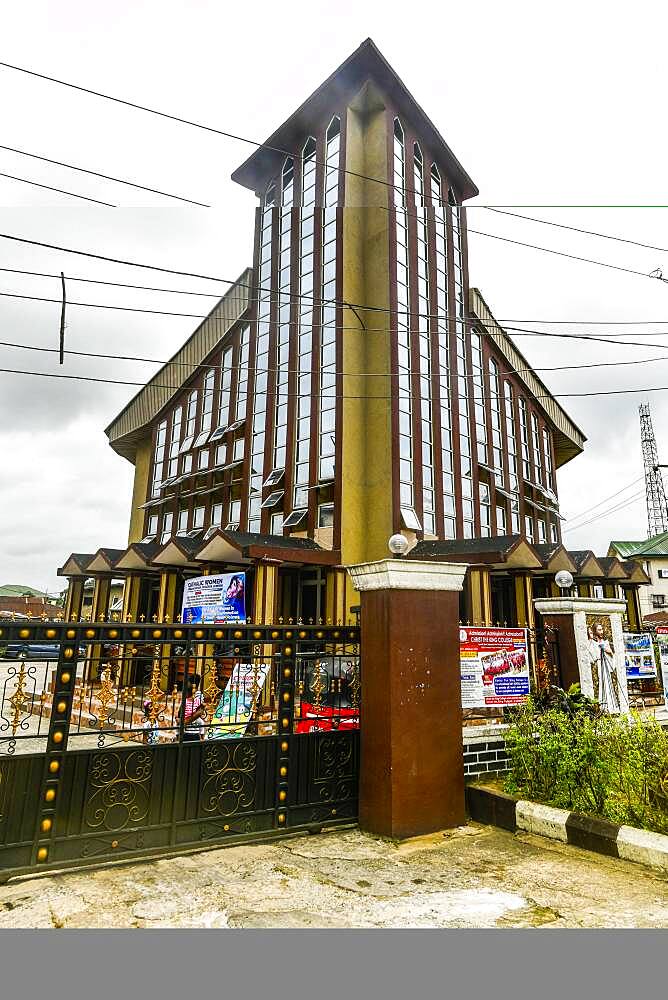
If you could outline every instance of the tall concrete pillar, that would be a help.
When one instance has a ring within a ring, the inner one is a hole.
[[[466,565],[397,559],[385,560],[348,567],[354,585],[361,593],[362,652],[361,753],[359,812],[361,829],[392,838],[406,838],[460,825],[465,819],[459,639],[459,594],[463,585]]]

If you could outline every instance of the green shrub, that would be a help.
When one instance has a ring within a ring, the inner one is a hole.
[[[655,720],[633,714],[626,718],[600,713],[595,703],[583,697],[576,686],[567,692],[555,689],[530,701],[514,713],[506,738],[511,767],[505,786],[508,791],[562,808],[605,817],[616,822],[668,833],[668,735]]]

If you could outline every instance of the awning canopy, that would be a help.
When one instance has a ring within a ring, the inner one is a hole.
[[[502,536],[468,539],[419,541],[409,554],[409,558],[462,562],[487,565],[502,568],[543,569],[543,563],[536,549],[521,535]]]

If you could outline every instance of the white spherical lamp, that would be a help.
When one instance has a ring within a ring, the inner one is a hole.
[[[408,540],[400,533],[396,533],[389,538],[388,545],[389,550],[394,556],[399,557],[405,555],[408,549]]]
[[[555,581],[558,587],[563,590],[567,590],[571,588],[573,584],[573,575],[567,570],[560,570],[555,575]]]

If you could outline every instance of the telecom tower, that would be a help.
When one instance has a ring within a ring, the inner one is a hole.
[[[663,481],[659,466],[657,447],[652,425],[649,403],[644,403],[639,406],[641,433],[641,440],[645,474],[647,512],[648,520],[648,537],[652,537],[662,533],[668,531],[668,511]]]

